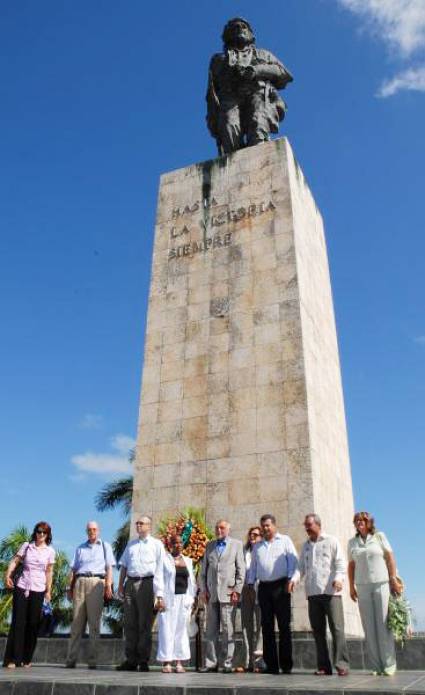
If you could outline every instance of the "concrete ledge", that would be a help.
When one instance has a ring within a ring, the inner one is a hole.
[[[33,663],[59,665],[65,663],[68,645],[68,637],[55,637],[51,638],[39,638]],[[425,637],[409,639],[403,648],[397,646],[397,662],[399,670],[418,670],[425,669]],[[314,670],[316,666],[315,646],[311,637],[295,637],[293,643],[294,667],[298,669]],[[124,660],[123,640],[105,637],[100,640],[99,651],[99,664],[107,666],[115,665]],[[349,639],[348,644],[351,668],[362,670],[370,668],[365,651],[365,644],[363,640],[355,639]],[[87,640],[83,638],[79,661],[83,664],[87,662]],[[236,655],[235,664],[240,663],[242,647],[241,638],[236,638]],[[2,637],[0,641],[0,652],[3,656],[6,638]],[[154,637],[152,654],[156,654],[156,641]],[[192,644],[192,655],[194,655],[194,644]],[[191,663],[194,665],[194,658]]]
[[[425,695],[425,671],[407,672],[399,673],[390,678],[374,677],[362,672],[353,673],[342,679],[337,676],[318,678],[306,672],[298,671],[289,676],[274,676],[247,674],[209,674],[205,675],[192,672],[180,675],[166,675],[156,671],[141,674],[129,673],[119,673],[112,670],[90,671],[83,669],[72,671],[57,667],[34,666],[31,670],[18,669],[12,672],[6,669],[0,670],[0,695],[222,695],[372,695],[377,692],[381,695],[400,695],[407,692],[412,695]]]

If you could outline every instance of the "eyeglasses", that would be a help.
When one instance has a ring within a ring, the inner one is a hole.
[[[36,533],[40,535],[47,535],[46,531],[42,529],[36,529]]]
[[[135,525],[150,525],[150,522],[137,521],[136,520]]]
[[[262,535],[261,534],[257,532],[252,532],[251,531],[250,536],[258,537]]]

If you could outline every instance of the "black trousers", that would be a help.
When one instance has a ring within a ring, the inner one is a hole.
[[[15,587],[13,597],[12,620],[3,661],[4,667],[13,662],[17,666],[30,663],[36,646],[38,631],[41,619],[41,613],[45,591],[40,592],[30,591],[28,597],[25,596],[25,591],[19,587]]]
[[[308,597],[308,606],[309,618],[315,640],[317,657],[317,666],[318,670],[323,669],[328,673],[332,673],[332,665],[329,656],[326,633],[326,623],[328,621],[333,643],[333,662],[336,669],[348,669],[349,665],[349,660],[344,631],[344,616],[341,596],[323,595],[315,595]]]
[[[154,602],[153,577],[147,577],[139,580],[127,579],[124,592],[124,617],[125,651],[126,660],[133,665],[140,664],[145,664],[150,660],[152,641],[152,630],[154,618],[153,606]]]
[[[258,597],[261,613],[261,620],[263,636],[263,657],[268,670],[278,672],[280,666],[284,672],[290,672],[293,666],[292,653],[291,628],[291,596],[286,590],[288,580],[286,577],[270,582],[259,582]],[[277,648],[275,634],[275,617],[277,621],[279,633],[279,656]]]

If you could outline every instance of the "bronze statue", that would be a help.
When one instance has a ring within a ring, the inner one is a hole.
[[[210,63],[207,96],[207,124],[212,136],[216,139],[219,155],[230,153],[247,146],[251,146],[270,139],[270,133],[277,133],[280,121],[284,118],[286,106],[277,90],[282,89],[293,80],[292,76],[280,61],[270,52],[255,46],[255,37],[249,22],[238,17],[228,21],[222,33],[224,51],[213,56]]]

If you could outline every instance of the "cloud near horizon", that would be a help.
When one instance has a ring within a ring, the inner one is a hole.
[[[115,453],[97,453],[88,451],[83,454],[78,454],[71,457],[71,463],[80,473],[77,479],[81,479],[80,475],[86,473],[93,473],[107,476],[118,473],[132,473],[132,466],[129,460],[129,454],[136,444],[133,438],[123,434],[118,434],[111,438],[110,443],[111,448]]]
[[[396,51],[398,57],[408,59],[415,53],[425,50],[425,0],[337,0],[340,5],[354,14],[361,18],[364,28],[377,39]],[[390,97],[401,91],[425,91],[425,64],[415,68],[411,65],[405,68],[393,77],[385,80],[376,92],[376,96],[383,98]]]

